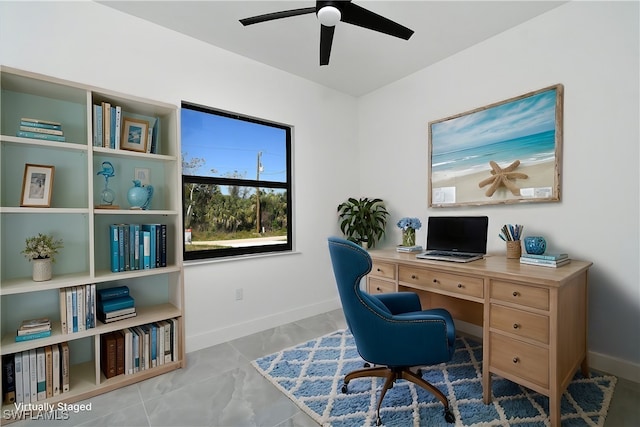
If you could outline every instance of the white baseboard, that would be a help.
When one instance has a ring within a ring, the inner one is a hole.
[[[590,368],[635,382],[640,384],[640,364],[633,363],[628,361],[607,355],[591,351],[589,354],[589,364]]]
[[[341,308],[339,299],[335,298],[305,306],[263,317],[209,331],[195,335],[187,335],[185,341],[187,353],[195,351],[269,329],[309,317],[329,312]]]

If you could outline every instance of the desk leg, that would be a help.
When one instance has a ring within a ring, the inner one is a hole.
[[[491,373],[489,367],[489,355],[488,346],[484,344],[483,353],[482,381],[483,393],[483,403],[487,404],[491,403],[492,397],[492,388]]]
[[[561,398],[562,394],[560,393],[558,396],[554,395],[549,396],[550,425],[552,427],[561,427]]]

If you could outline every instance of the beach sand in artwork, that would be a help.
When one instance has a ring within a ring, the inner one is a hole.
[[[503,186],[499,187],[491,198],[485,195],[491,184],[481,188],[477,185],[483,180],[491,176],[489,167],[485,172],[474,173],[466,175],[436,180],[432,181],[432,188],[435,189],[446,187],[455,187],[455,203],[471,203],[498,201],[524,198],[521,196],[515,196],[507,189]],[[554,185],[555,165],[555,161],[550,161],[531,165],[522,165],[517,168],[515,172],[523,173],[528,175],[528,179],[518,179],[514,181],[515,185],[522,189],[531,188],[548,188],[553,189]],[[434,205],[438,202],[434,199]]]

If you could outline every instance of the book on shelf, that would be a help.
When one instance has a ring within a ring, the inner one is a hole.
[[[408,246],[404,246],[400,245],[396,247],[396,251],[399,252],[421,252],[423,249],[421,245]]]
[[[52,346],[47,346],[44,348],[45,356],[45,368],[46,390],[46,398],[49,398],[53,396],[53,357]]]
[[[114,335],[116,340],[116,375],[123,375],[125,372],[125,350],[124,335],[122,331],[114,331]]]
[[[111,128],[111,104],[108,102],[101,102],[102,109],[103,123],[103,135],[102,146],[105,148],[110,148]]]
[[[16,402],[15,368],[13,355],[3,355],[2,358],[2,386],[3,400],[4,404],[12,404]]]
[[[16,395],[15,398],[16,403],[20,403],[24,402],[23,385],[22,362],[22,353],[15,353],[12,357],[14,358],[15,390]]]
[[[134,300],[130,295],[104,300],[98,302],[98,306],[97,308],[98,312],[106,313],[117,310],[133,307],[135,307]]]
[[[46,134],[47,133],[30,132],[20,130],[16,132],[16,136],[19,137],[37,139],[47,140],[61,142],[65,142],[66,140],[65,136]]]
[[[61,385],[63,393],[70,391],[70,353],[69,346],[67,342],[59,343],[60,355]]]
[[[28,403],[31,401],[30,382],[30,360],[29,351],[24,351],[21,353],[22,365],[23,399],[23,403]]]
[[[63,136],[64,134],[62,130],[43,128],[39,127],[27,126],[21,124],[19,128],[20,131],[31,132],[54,135]]]
[[[37,396],[38,400],[43,400],[47,398],[46,393],[46,363],[44,347],[36,348],[37,366]]]
[[[570,259],[568,258],[563,259],[555,261],[554,260],[534,259],[535,258],[520,257],[520,263],[522,264],[539,266],[550,267],[559,267],[570,263]]]
[[[33,404],[38,401],[38,393],[37,370],[37,353],[35,348],[29,350],[29,369],[30,391],[30,400]]]
[[[25,117],[21,118],[21,123],[24,122],[36,124],[44,126],[51,126],[55,129],[61,129],[62,124],[59,122],[51,121],[47,120],[28,118]]]
[[[60,385],[61,375],[60,362],[61,364],[60,353],[60,349],[58,344],[52,345],[52,367],[53,389],[53,396],[57,396],[61,393],[61,389]]]
[[[523,259],[524,258],[531,259],[536,259],[556,261],[568,258],[568,254],[566,253],[554,253],[534,254],[530,254],[526,253],[528,254],[522,254]]]
[[[62,125],[60,124],[54,124],[40,123],[36,121],[30,121],[31,119],[25,120],[25,118],[23,118],[20,122],[20,127],[24,126],[30,128],[35,128],[40,129],[51,130],[62,131]]]
[[[22,321],[20,326],[17,331],[17,335],[29,335],[35,333],[51,330],[51,321],[47,318],[40,318],[38,319],[31,319]]]
[[[104,288],[97,290],[98,301],[102,301],[128,296],[130,292],[128,286],[123,285],[119,286]]]
[[[102,314],[106,320],[107,319],[116,318],[124,315],[135,314],[136,310],[135,307],[127,307],[129,308],[125,308],[117,310],[110,311],[102,313]]]
[[[36,332],[31,334],[23,335],[16,335],[15,340],[17,342],[21,342],[33,340],[43,338],[50,337],[51,335],[51,330],[47,330],[47,331]]]
[[[100,312],[99,319],[102,322],[106,324],[111,323],[129,318],[136,317],[138,315],[137,314],[134,310],[133,312],[117,316],[107,317],[104,315],[109,313],[104,313]]]
[[[106,378],[108,379],[116,376],[116,361],[117,353],[116,344],[116,338],[113,332],[100,335],[100,361],[101,369]]]
[[[96,298],[95,294],[96,284],[87,284],[60,289],[60,306],[61,332],[64,334],[79,332],[96,327]]]

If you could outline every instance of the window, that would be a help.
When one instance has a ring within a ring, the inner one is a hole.
[[[271,252],[288,251],[292,250],[291,211],[291,127],[283,125],[215,110],[183,101],[181,113],[181,124],[184,236],[184,259],[189,260]]]

